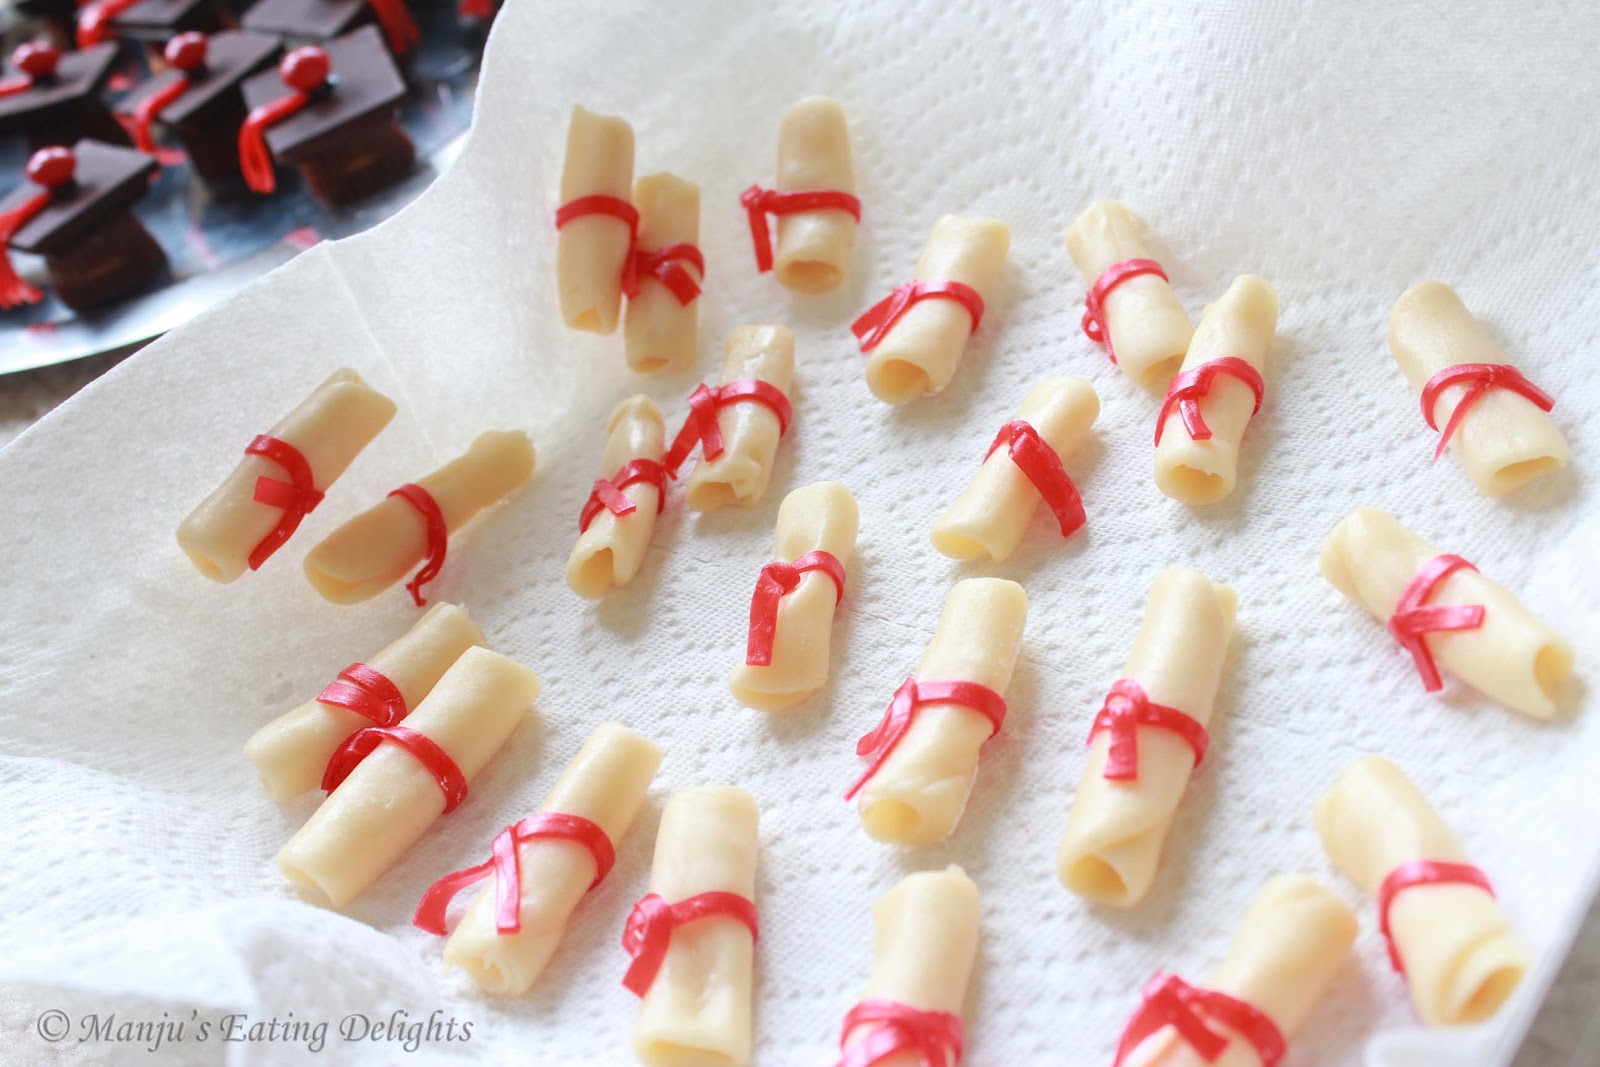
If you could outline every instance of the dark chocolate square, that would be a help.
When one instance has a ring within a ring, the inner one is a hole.
[[[221,27],[213,0],[142,0],[115,17],[111,24],[119,34],[140,40],[162,42],[179,33],[188,31],[211,32]]]
[[[340,132],[362,121],[389,118],[406,93],[400,72],[385,47],[377,26],[368,26],[325,44],[336,84],[323,96],[288,118],[267,128],[265,135],[266,143],[277,160],[294,165],[337,144]],[[246,107],[252,109],[289,93],[276,70],[252,76],[242,86]]]
[[[244,15],[240,23],[244,29],[277,34],[299,40],[326,41],[350,31],[369,15],[367,0],[258,0]]]
[[[73,146],[77,159],[74,188],[58,196],[13,235],[9,245],[23,251],[52,255],[91,234],[97,226],[133,206],[145,194],[149,179],[159,168],[154,158],[136,150],[83,139]],[[39,193],[41,187],[27,180],[0,202],[0,213],[11,210]]]
[[[248,77],[274,66],[281,47],[276,38],[237,31],[222,31],[208,37],[206,67],[190,76],[190,85],[176,100],[166,106],[156,117],[165,124],[178,125],[200,116],[210,107],[226,98]],[[125,109],[131,111],[144,99],[163,89],[182,76],[179,72],[170,70],[149,81]]]
[[[0,98],[0,134],[9,134],[79,107],[99,93],[112,72],[118,46],[113,41],[82,50],[62,53],[54,79],[47,83],[35,85],[27,90]],[[8,63],[7,74],[17,73]]]

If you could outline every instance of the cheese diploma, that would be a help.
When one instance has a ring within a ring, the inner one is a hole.
[[[581,107],[574,107],[569,124],[561,186],[561,205],[557,212],[557,283],[562,319],[570,329],[603,334],[613,333],[619,320],[625,274],[631,267],[640,216],[631,202],[634,159],[634,133],[624,119],[592,113]]]
[[[579,537],[568,558],[566,576],[569,587],[580,596],[598,600],[613,588],[626,586],[637,576],[649,547],[659,511],[665,507],[667,472],[662,464],[665,431],[661,413],[649,396],[635,395],[622,400],[610,414],[601,465],[603,476],[595,484],[579,518]]]

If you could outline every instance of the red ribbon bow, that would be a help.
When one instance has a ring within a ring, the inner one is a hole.
[[[436,500],[425,488],[413,483],[407,483],[390,492],[387,497],[401,497],[420,513],[425,523],[427,543],[427,558],[417,574],[405,585],[419,608],[427,603],[421,592],[422,586],[436,578],[445,562],[448,547],[449,533],[448,525]]]
[[[1194,766],[1198,767],[1207,751],[1209,740],[1208,732],[1200,722],[1179,709],[1152,703],[1140,685],[1131,679],[1123,678],[1115,682],[1094,720],[1088,739],[1090,745],[1102,731],[1108,731],[1111,737],[1103,777],[1112,781],[1136,781],[1138,777],[1137,727],[1148,726],[1173,732],[1188,744],[1194,755]]]
[[[963,1029],[960,1017],[945,1011],[925,1011],[892,1000],[872,999],[858,1003],[846,1014],[840,1039],[842,1056],[835,1067],[874,1067],[901,1053],[912,1052],[920,1054],[922,1067],[948,1067],[961,1059]],[[862,1027],[870,1028],[863,1039],[852,1044],[846,1044],[853,1031]]]
[[[81,8],[78,14],[76,39],[78,47],[84,49],[114,39],[112,23],[117,17],[141,0],[98,0]]]
[[[1259,411],[1264,395],[1264,381],[1254,366],[1238,356],[1227,356],[1209,361],[1175,376],[1170,385],[1159,416],[1155,433],[1155,443],[1159,445],[1163,435],[1165,424],[1173,407],[1177,406],[1185,426],[1192,439],[1198,441],[1208,440],[1213,436],[1203,417],[1200,402],[1209,392],[1216,378],[1222,374],[1235,378],[1250,388],[1255,396],[1251,418]]]
[[[1473,564],[1456,555],[1444,554],[1427,561],[1406,586],[1387,625],[1394,639],[1411,654],[1428,693],[1442,689],[1442,678],[1424,637],[1428,633],[1461,631],[1480,628],[1487,612],[1483,605],[1426,605],[1427,601],[1439,583],[1458,570],[1478,570]]]
[[[889,295],[862,314],[851,326],[852,333],[856,336],[863,354],[869,353],[881,343],[899,320],[912,306],[921,301],[936,298],[953,299],[968,311],[971,321],[971,332],[977,332],[986,306],[983,298],[973,287],[957,281],[926,282],[916,281],[897,286]]]
[[[39,83],[49,83],[56,75],[60,59],[60,50],[53,44],[43,39],[22,43],[12,52],[12,63],[19,73],[0,80],[0,97],[12,96],[29,90]]]
[[[654,277],[671,291],[681,305],[688,305],[700,295],[701,290],[696,274],[691,274],[685,265],[692,266],[701,279],[706,274],[703,254],[695,244],[684,242],[669,245],[650,251],[635,248],[631,254],[631,262],[624,272],[623,285],[624,295],[631,299],[638,295],[641,277]]]
[[[1158,262],[1148,259],[1131,259],[1116,263],[1106,269],[1089,289],[1085,298],[1085,311],[1081,320],[1081,329],[1092,341],[1103,346],[1111,362],[1117,363],[1103,303],[1112,290],[1125,281],[1141,275],[1155,275],[1165,281],[1169,278]]]
[[[271,154],[265,140],[266,129],[300,112],[319,94],[330,87],[331,61],[326,51],[319,46],[304,46],[288,53],[279,64],[280,78],[291,91],[286,95],[252,109],[241,126],[238,138],[240,168],[248,187],[258,194],[272,194],[276,185]]]
[[[1014,420],[1001,427],[985,456],[985,460],[1003,445],[1007,446],[1012,461],[1035,488],[1054,514],[1064,538],[1069,537],[1086,523],[1086,515],[1078,492],[1054,449],[1044,442],[1034,427],[1024,420]]]
[[[909,677],[896,691],[882,719],[873,730],[858,740],[857,755],[871,760],[868,769],[845,794],[844,799],[851,800],[877,772],[909,730],[917,710],[927,704],[951,703],[972,709],[987,718],[993,727],[990,737],[1000,732],[1006,713],[1006,704],[1003,696],[981,683],[961,680],[937,681],[918,681]]]
[[[136,146],[145,153],[156,154],[158,150],[152,136],[152,125],[164,109],[182,96],[192,84],[192,76],[205,68],[209,44],[205,35],[197,32],[187,32],[177,35],[168,41],[163,51],[164,60],[181,75],[177,79],[147,96],[133,109],[132,130]]]
[[[1177,976],[1158,974],[1143,989],[1141,1006],[1130,1020],[1120,1039],[1113,1066],[1120,1067],[1134,1051],[1153,1035],[1169,1025],[1175,1029],[1180,1040],[1205,1061],[1214,1062],[1227,1050],[1230,1038],[1210,1028],[1200,1013],[1244,1038],[1254,1049],[1262,1067],[1276,1067],[1287,1053],[1287,1045],[1284,1036],[1272,1019],[1253,1005],[1222,992],[1193,987]]]
[[[754,904],[740,895],[728,892],[715,891],[698,894],[670,905],[657,893],[650,893],[636,903],[627,920],[621,939],[622,946],[632,959],[621,984],[640,998],[647,994],[664,961],[674,929],[689,923],[716,917],[733,918],[745,925],[754,940],[758,935],[758,916]]]
[[[326,768],[321,785],[322,790],[331,794],[365,758],[385,740],[391,741],[405,749],[434,777],[445,797],[444,814],[453,811],[466,796],[468,787],[465,776],[453,759],[438,743],[423,733],[402,725],[366,727],[349,736],[333,754]]]
[[[1460,884],[1480,888],[1492,898],[1495,894],[1486,876],[1480,869],[1470,864],[1427,860],[1415,860],[1403,864],[1391,871],[1380,886],[1377,903],[1380,920],[1380,929],[1386,945],[1390,961],[1395,971],[1404,974],[1404,967],[1390,927],[1390,911],[1394,898],[1404,890],[1419,886],[1451,884]]]
[[[637,505],[622,492],[631,485],[645,483],[653,485],[658,493],[658,514],[665,506],[667,471],[661,463],[643,456],[629,461],[610,479],[597,479],[580,514],[579,531],[585,532],[602,507],[619,518],[634,513]]]
[[[834,190],[783,191],[766,189],[753,184],[740,195],[740,202],[747,212],[758,271],[764,273],[773,268],[772,238],[766,216],[780,216],[810,211],[841,210],[848,212],[859,223],[861,216],[860,200],[850,193]]]
[[[11,264],[7,248],[14,235],[52,203],[57,195],[71,190],[75,182],[76,155],[71,149],[57,146],[40,149],[31,156],[25,170],[27,178],[42,189],[24,202],[0,215],[0,309],[8,309],[25,304],[37,303],[42,297],[41,291],[24,281]]]
[[[1447,367],[1431,377],[1422,390],[1421,404],[1424,417],[1430,429],[1438,430],[1434,413],[1440,393],[1453,385],[1466,384],[1467,388],[1456,405],[1441,434],[1434,457],[1435,461],[1443,453],[1470,409],[1492,388],[1504,389],[1524,397],[1546,413],[1554,407],[1554,399],[1536,386],[1513,366],[1505,364],[1471,363]]]
[[[304,455],[294,446],[276,437],[260,434],[245,449],[246,455],[258,455],[282,468],[289,477],[287,482],[263,476],[257,477],[252,500],[284,510],[278,523],[253,549],[248,559],[250,570],[257,570],[289,539],[304,518],[321,503],[324,494],[316,488],[313,473]]]
[[[833,581],[836,591],[836,604],[842,599],[846,577],[844,564],[835,556],[823,549],[801,555],[791,563],[775,561],[764,566],[760,572],[751,603],[746,665],[766,666],[771,664],[779,604],[782,597],[796,589],[804,573],[816,571],[824,573]]]
[[[701,444],[704,458],[713,461],[723,452],[723,441],[717,417],[721,408],[740,401],[754,401],[770,409],[778,417],[780,437],[786,433],[793,412],[787,397],[775,386],[759,379],[745,379],[710,388],[703,384],[695,389],[688,399],[690,411],[683,425],[664,458],[664,465],[673,478],[697,443]]]
[[[393,726],[407,715],[408,709],[403,695],[394,682],[377,670],[363,663],[354,663],[347,668],[315,698],[318,703],[355,712],[381,727]]]
[[[602,828],[590,820],[576,815],[551,812],[532,815],[503,830],[493,839],[491,860],[443,876],[426,891],[414,915],[414,926],[442,937],[447,935],[446,912],[452,899],[468,886],[493,873],[496,879],[496,929],[502,935],[520,933],[521,876],[520,844],[537,839],[560,839],[579,844],[591,854],[596,872],[589,889],[597,887],[613,867],[615,858],[614,847]]]
[[[407,54],[422,41],[420,28],[403,0],[368,0],[369,6],[373,12],[384,34],[390,49],[397,56]]]

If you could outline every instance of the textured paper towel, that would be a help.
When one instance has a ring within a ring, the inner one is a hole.
[[[491,39],[473,142],[427,197],[371,234],[312,252],[113,371],[0,455],[0,747],[0,980],[11,985],[0,1060],[37,1063],[52,1053],[32,1032],[37,1011],[307,1020],[439,1010],[475,1024],[472,1040],[418,1053],[550,1064],[625,1063],[635,1000],[620,987],[619,927],[645,882],[659,805],[669,789],[716,781],[748,786],[763,807],[757,1064],[824,1064],[870,964],[868,902],[905,872],[960,861],[983,888],[984,939],[967,1013],[971,1064],[1105,1064],[1142,983],[1158,967],[1204,979],[1259,884],[1277,870],[1308,870],[1357,902],[1364,928],[1356,955],[1300,1035],[1294,1065],[1492,1064],[1511,1047],[1590,894],[1600,856],[1600,720],[1540,726],[1452,686],[1431,697],[1381,628],[1319,580],[1313,562],[1322,537],[1355,504],[1385,506],[1445,549],[1467,555],[1573,638],[1590,679],[1600,606],[1593,573],[1600,305],[1593,178],[1596,20],[1580,2],[1486,15],[1446,4],[944,5],[601,5],[513,0]],[[323,533],[492,427],[527,427],[538,441],[540,472],[522,495],[459,538],[432,595],[468,604],[498,648],[535,668],[545,685],[534,715],[449,815],[344,917],[299,902],[273,869],[272,857],[313,804],[272,805],[239,753],[248,734],[399,633],[416,614],[402,588],[355,609],[325,605],[300,577],[300,557]],[[1218,702],[1214,747],[1182,806],[1156,891],[1127,915],[1090,910],[1057,885],[1052,864],[1094,709],[1121,668],[1154,573],[1183,562],[1239,588],[1239,629]],[[1248,436],[1235,498],[1198,512],[1161,497],[1149,475],[1156,398],[1132,387],[1078,331],[1083,289],[1060,242],[1075,213],[1102,195],[1124,198],[1150,221],[1152,242],[1192,315],[1244,271],[1271,279],[1283,303],[1266,404]],[[1371,751],[1397,759],[1458,829],[1540,958],[1523,996],[1492,1026],[1445,1037],[1417,1032],[1399,979],[1386,968],[1372,910],[1321,859],[1308,806],[1350,760]],[[766,499],[754,511],[697,517],[669,508],[640,580],[596,607],[568,592],[561,575],[615,399],[644,388],[676,419],[735,323],[787,321],[798,335],[796,418]],[[494,831],[531,810],[595,723],[615,716],[668,750],[652,801],[531,996],[490,1002],[440,964],[440,943],[407,925],[418,895],[439,873],[480,860]],[[640,174],[666,168],[703,184],[707,278],[699,367],[677,380],[630,378],[616,338],[564,332],[554,300],[552,214],[567,110],[578,102],[634,121]],[[920,656],[950,582],[977,572],[1015,577],[1032,606],[1005,732],[985,747],[977,792],[949,845],[901,854],[867,840],[840,793],[860,770],[852,748]],[[1430,276],[1450,280],[1530,377],[1560,399],[1554,414],[1573,444],[1573,469],[1504,504],[1480,498],[1451,458],[1429,466],[1434,441],[1383,344],[1387,311],[1401,288]],[[172,528],[236,461],[239,449],[338,365],[351,365],[401,402],[401,414],[265,569],[226,588],[201,580],[173,544]],[[724,680],[743,647],[748,598],[784,492],[822,477],[845,482],[862,502],[861,552],[838,623],[833,684],[796,713],[772,720],[734,704]],[[1063,372],[1089,376],[1103,401],[1096,444],[1068,464],[1089,510],[1088,529],[1063,545],[1043,517],[1007,566],[963,567],[933,554],[926,533],[1034,380]],[[891,410],[869,396],[847,323],[909,273],[932,221],[944,212],[996,215],[1012,224],[1014,252],[1003,285],[946,396]],[[809,91],[833,94],[850,112],[864,216],[854,271],[836,295],[795,300],[753,269],[738,190],[772,178],[775,128],[784,106]],[[305,1046],[217,1042],[164,1048],[175,1062],[299,1062]],[[403,1050],[330,1038],[326,1056],[394,1063]],[[54,1053],[91,1062],[117,1052],[73,1033]]]

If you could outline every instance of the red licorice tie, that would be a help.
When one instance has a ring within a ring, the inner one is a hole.
[[[363,663],[354,663],[347,668],[315,698],[318,703],[355,712],[382,728],[392,726],[407,715],[408,709],[403,695],[397,686],[386,675]]]
[[[63,147],[48,147],[35,152],[28,161],[25,172],[28,179],[41,189],[23,203],[0,215],[0,309],[8,309],[25,304],[37,303],[42,297],[41,291],[25,282],[17,273],[9,258],[8,246],[14,235],[49,205],[60,190],[70,190],[74,182],[76,159],[73,150]]]
[[[78,14],[76,39],[79,48],[87,48],[114,39],[112,23],[117,17],[141,0],[98,0],[81,8]]]
[[[423,606],[428,602],[422,595],[422,586],[436,578],[444,564],[448,547],[449,528],[436,500],[425,488],[413,483],[407,483],[390,492],[387,497],[401,497],[420,513],[425,523],[427,543],[427,558],[417,573],[406,585],[417,606]]]
[[[1472,363],[1447,367],[1431,377],[1422,390],[1421,405],[1426,422],[1431,429],[1438,430],[1434,414],[1439,397],[1443,390],[1455,385],[1467,386],[1441,433],[1434,457],[1435,461],[1443,453],[1469,411],[1491,388],[1505,389],[1524,397],[1546,413],[1554,407],[1554,399],[1537,387],[1513,366],[1505,364]]]
[[[445,797],[444,814],[454,810],[467,795],[467,784],[464,774],[445,750],[425,734],[402,725],[385,727],[367,727],[349,736],[334,753],[326,767],[321,788],[331,794],[365,758],[386,739],[405,749],[434,777]]]
[[[1121,1067],[1130,1055],[1149,1038],[1168,1026],[1174,1028],[1180,1040],[1205,1061],[1214,1062],[1226,1051],[1230,1038],[1210,1028],[1201,1014],[1245,1039],[1254,1049],[1262,1067],[1277,1067],[1286,1054],[1287,1046],[1284,1036],[1272,1019],[1253,1005],[1224,993],[1191,986],[1178,976],[1157,974],[1143,989],[1141,1005],[1129,1022],[1120,1039],[1113,1067]]]
[[[1397,642],[1411,654],[1428,692],[1442,689],[1442,680],[1425,636],[1429,633],[1462,631],[1481,627],[1487,611],[1483,605],[1430,605],[1426,603],[1438,584],[1458,570],[1478,570],[1473,564],[1456,555],[1444,554],[1427,561],[1406,586],[1387,625]]]
[[[271,194],[275,189],[275,177],[271,155],[265,141],[265,132],[269,127],[296,114],[311,102],[316,94],[327,86],[332,67],[326,50],[316,46],[305,46],[289,52],[279,64],[279,74],[291,93],[252,109],[241,127],[238,140],[240,167],[249,189],[260,194]]]
[[[1481,889],[1491,897],[1495,895],[1488,879],[1480,869],[1470,864],[1440,861],[1418,860],[1405,863],[1394,869],[1384,880],[1379,890],[1377,904],[1380,920],[1380,931],[1384,939],[1392,966],[1398,972],[1404,975],[1404,967],[1390,927],[1390,909],[1396,896],[1407,889],[1419,886],[1455,884],[1472,886]]]
[[[1264,381],[1254,366],[1238,356],[1227,356],[1209,361],[1175,376],[1170,385],[1159,416],[1155,433],[1155,444],[1160,444],[1168,416],[1175,405],[1192,440],[1209,440],[1213,435],[1203,418],[1200,402],[1210,391],[1216,378],[1223,375],[1235,378],[1249,387],[1255,396],[1251,418],[1259,411],[1264,395]]]
[[[690,412],[664,459],[665,468],[675,479],[679,469],[697,444],[701,444],[704,458],[712,461],[723,453],[723,442],[717,416],[720,409],[736,402],[753,401],[770,409],[778,417],[780,437],[786,433],[793,412],[788,399],[776,386],[758,379],[746,379],[725,384],[712,388],[701,384],[688,398]]]
[[[623,491],[634,484],[647,483],[655,487],[658,493],[657,512],[661,512],[665,507],[667,471],[661,463],[643,456],[629,461],[610,479],[597,479],[580,514],[579,531],[584,533],[603,507],[619,518],[633,513],[637,508],[636,504]]]
[[[405,55],[418,45],[422,39],[420,30],[414,18],[403,0],[367,0],[384,34],[390,49],[396,55]]]
[[[665,959],[673,932],[677,927],[701,920],[719,917],[733,918],[749,928],[753,940],[758,937],[758,920],[756,908],[751,901],[734,893],[715,891],[699,894],[669,905],[659,894],[650,893],[636,903],[625,924],[621,944],[633,961],[624,976],[622,985],[640,998],[647,994]]]
[[[204,69],[208,51],[207,36],[197,32],[187,32],[176,36],[167,42],[163,54],[167,64],[181,74],[177,79],[141,100],[134,110],[132,126],[136,146],[142,151],[153,154],[158,151],[151,134],[152,125],[164,109],[182,96],[192,84],[191,76]]]
[[[60,59],[60,49],[46,41],[41,40],[27,42],[17,47],[12,54],[12,63],[20,73],[0,80],[0,97],[15,95],[33,88],[37,84],[43,82],[47,83],[55,77]]]
[[[1208,732],[1200,722],[1179,709],[1151,703],[1141,686],[1133,680],[1125,678],[1114,683],[1093,723],[1088,739],[1090,745],[1102,731],[1108,731],[1111,737],[1103,777],[1112,781],[1136,781],[1138,776],[1137,728],[1147,726],[1173,732],[1188,744],[1194,755],[1194,766],[1198,767],[1207,751],[1209,740]]]
[[[846,577],[844,566],[836,556],[822,549],[801,555],[791,563],[775,561],[764,566],[760,572],[751,603],[746,663],[753,666],[771,665],[779,604],[782,597],[796,589],[803,575],[810,572],[824,572],[835,584],[836,604],[842,599]]]
[[[909,677],[895,693],[880,723],[857,742],[857,755],[871,760],[868,769],[845,794],[845,800],[852,800],[877,772],[911,727],[916,711],[926,704],[954,704],[969,708],[988,718],[993,728],[990,737],[1000,732],[1006,713],[1006,704],[1003,696],[983,684],[967,681],[919,681]]]
[[[446,912],[452,899],[468,886],[493,873],[496,879],[496,930],[502,935],[520,933],[521,877],[520,844],[537,839],[558,839],[573,842],[585,848],[593,859],[596,873],[588,889],[597,887],[613,867],[615,857],[614,847],[602,828],[590,820],[576,815],[550,812],[532,815],[503,830],[493,839],[491,860],[443,876],[426,891],[414,915],[413,924],[427,932],[442,936],[447,934]]]
[[[253,493],[253,501],[284,510],[278,523],[253,549],[248,559],[250,570],[256,570],[289,539],[301,522],[323,500],[323,493],[317,489],[310,464],[296,447],[280,439],[262,434],[251,441],[245,450],[247,455],[257,455],[281,467],[289,478],[288,482],[261,476],[257,478]]]
[[[842,1056],[835,1067],[875,1067],[894,1056],[907,1052],[920,1053],[922,1067],[948,1067],[959,1061],[962,1053],[963,1028],[959,1016],[943,1011],[925,1011],[891,1000],[874,999],[859,1002],[846,1014],[840,1039]],[[853,1032],[864,1027],[868,1031],[859,1041],[847,1044]]]
[[[860,316],[851,326],[852,333],[856,336],[863,354],[869,353],[881,343],[901,317],[920,301],[937,298],[951,299],[962,305],[968,311],[971,321],[971,332],[976,332],[981,322],[985,307],[982,296],[971,286],[955,281],[926,282],[916,281],[898,286],[886,297]]]
[[[773,246],[767,216],[780,216],[805,212],[827,210],[842,210],[848,212],[859,223],[861,216],[860,200],[852,194],[836,190],[782,191],[765,189],[756,184],[741,193],[740,202],[747,212],[758,271],[765,273],[773,268]]]
[[[985,460],[1003,445],[1007,447],[1012,461],[1035,488],[1055,516],[1063,538],[1069,537],[1086,523],[1086,516],[1080,496],[1056,452],[1046,444],[1032,425],[1023,420],[1013,420],[1001,428],[985,456]]]
[[[596,194],[576,198],[561,205],[555,213],[555,225],[558,232],[571,222],[584,217],[599,215],[613,218],[626,224],[629,231],[629,243],[623,259],[621,285],[623,293],[637,292],[637,251],[636,246],[639,217],[637,209],[627,201],[613,196]]]
[[[1168,277],[1158,262],[1148,259],[1131,259],[1116,263],[1103,272],[1086,294],[1084,314],[1081,321],[1082,330],[1091,340],[1103,346],[1111,362],[1116,363],[1117,359],[1113,348],[1104,306],[1104,302],[1112,290],[1125,281],[1141,275],[1155,275],[1166,281]]]
[[[668,288],[681,305],[687,306],[699,296],[701,291],[699,281],[705,277],[705,266],[702,252],[693,243],[673,244],[649,251],[634,248],[630,267],[624,272],[623,285],[624,295],[631,299],[638,295],[642,278],[651,276]],[[695,272],[691,274],[687,267],[693,267]]]

